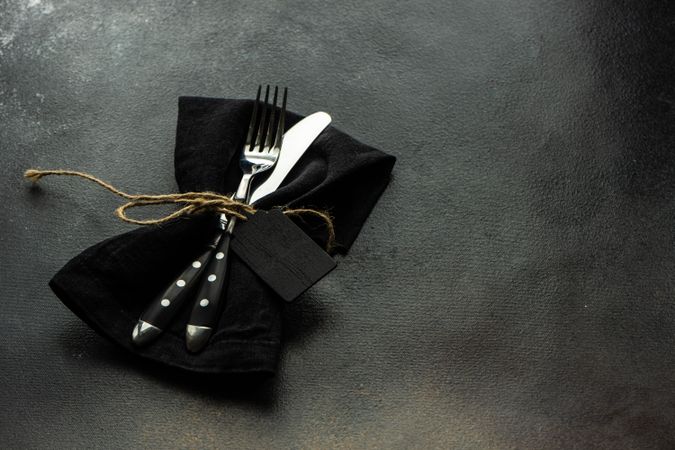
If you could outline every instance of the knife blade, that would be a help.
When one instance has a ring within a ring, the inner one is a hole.
[[[151,302],[139,319],[132,333],[132,340],[135,345],[140,346],[147,345],[159,337],[189,298],[188,293],[202,273],[207,263],[215,255],[220,256],[216,251],[221,243],[221,236],[220,231],[215,240],[195,261],[191,262],[181,274],[158,296]],[[285,132],[279,159],[270,177],[274,176],[273,180],[268,184],[269,179],[264,183],[256,188],[252,195],[259,199],[274,191],[281,184],[292,168],[313,142],[331,121],[330,115],[322,112],[318,112],[306,117]],[[278,164],[284,162],[281,171]]]
[[[209,282],[202,282],[186,328],[186,344],[189,351],[195,353],[201,351],[207,344],[212,334],[224,302],[223,296],[227,290],[228,250],[235,219],[233,217],[228,225],[228,231],[218,245],[216,257],[211,259],[208,264]],[[319,112],[308,116],[284,134],[280,154],[272,173],[268,179],[254,191],[258,199],[263,197],[275,191],[312,143],[331,121],[331,117],[327,113]],[[247,203],[252,203],[252,193]]]
[[[330,123],[332,119],[330,115],[322,111],[311,114],[303,119],[285,133],[281,152],[278,160],[272,172],[266,180],[255,189],[250,199],[250,203],[253,204],[257,201],[275,191],[281,184],[291,170],[304,154],[311,144],[318,136]]]

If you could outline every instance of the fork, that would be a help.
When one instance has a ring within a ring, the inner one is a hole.
[[[279,157],[284,132],[287,89],[284,87],[280,113],[277,115],[278,86],[274,88],[273,101],[270,107],[269,102],[270,86],[268,85],[265,92],[265,98],[259,120],[258,115],[261,86],[259,86],[245,144],[240,157],[240,167],[243,174],[237,190],[233,196],[234,200],[248,202],[250,195],[251,181],[259,174],[268,170],[275,165]],[[198,353],[208,342],[218,321],[224,301],[224,294],[227,288],[228,262],[228,253],[231,236],[236,222],[236,217],[227,218],[223,213],[220,217],[220,223],[223,230],[213,256],[210,260],[205,271],[207,275],[202,281],[186,329],[186,344],[189,351]]]

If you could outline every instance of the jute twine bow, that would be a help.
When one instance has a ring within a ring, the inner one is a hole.
[[[251,205],[233,199],[225,195],[209,192],[192,192],[169,194],[147,195],[140,194],[136,195],[126,193],[92,175],[82,172],[66,170],[46,170],[28,169],[23,176],[36,184],[43,177],[52,175],[80,177],[96,183],[112,193],[129,201],[116,209],[115,214],[121,220],[128,223],[140,225],[158,225],[180,217],[208,212],[216,212],[236,217],[240,220],[247,220],[248,216],[256,212],[256,208]],[[297,209],[283,209],[284,214],[294,216],[314,216],[323,222],[327,231],[327,251],[335,246],[335,231],[331,216],[325,212],[307,208],[299,208]],[[129,217],[126,213],[128,209],[144,206],[174,204],[183,206],[171,213],[156,219],[139,220]]]

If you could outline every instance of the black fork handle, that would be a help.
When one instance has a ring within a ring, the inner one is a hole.
[[[223,232],[217,247],[208,264],[201,280],[186,329],[186,342],[188,350],[195,352],[202,350],[210,338],[218,322],[225,304],[229,273],[229,252],[231,237],[231,231],[237,218],[232,217],[228,224],[228,228]]]
[[[224,304],[225,293],[227,289],[228,269],[228,259],[231,235],[227,232],[223,232],[222,236],[215,252],[208,263],[196,297],[188,324],[201,327],[215,328]]]

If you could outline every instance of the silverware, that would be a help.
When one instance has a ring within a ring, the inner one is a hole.
[[[277,107],[278,87],[274,89],[273,101],[271,107],[268,104],[270,89],[267,85],[260,120],[256,120],[261,89],[259,87],[245,145],[241,153],[240,166],[243,174],[238,188],[233,197],[235,200],[247,202],[250,196],[250,185],[255,176],[272,168],[277,161],[281,150],[284,130],[287,95],[287,89],[284,87],[281,109],[277,116]],[[192,312],[186,328],[186,344],[189,351],[198,353],[208,342],[219,317],[223,300],[227,277],[229,245],[232,232],[236,223],[236,217],[226,218],[221,215],[221,223],[225,229],[217,246],[215,257],[210,260],[206,270],[207,276],[202,280]]]
[[[203,273],[208,261],[214,256],[215,249],[221,238],[222,234],[218,233],[214,240],[200,257],[190,263],[187,267],[171,284],[164,293],[151,302],[148,308],[141,316],[133,331],[133,342],[138,346],[146,345],[156,339],[168,325],[188,299],[191,288]],[[322,131],[328,126],[331,120],[330,116],[323,112],[318,112],[304,118],[283,134],[283,140],[279,158],[270,175],[265,182],[257,187],[251,196],[251,202],[257,201],[277,189],[296,163]],[[165,306],[161,303],[164,299],[170,302]]]
[[[151,342],[161,334],[188,299],[192,287],[196,284],[209,262],[215,259],[210,257],[216,252],[215,261],[221,261],[225,263],[223,248],[229,247],[229,233],[218,233],[214,240],[202,254],[194,261],[166,288],[164,292],[153,300],[142,314],[132,332],[132,341],[137,345],[142,346]],[[265,104],[261,118],[257,118],[260,102],[261,86],[259,86],[251,118],[244,152],[250,154],[252,139],[261,138],[259,143],[266,143],[268,137],[267,126],[264,122],[269,96],[269,85],[266,90]],[[275,161],[280,149],[275,148],[272,156],[270,151],[258,151],[256,155],[250,155],[251,166],[244,173],[235,199],[242,189],[247,193],[253,175],[261,171],[259,167],[270,168],[273,156]],[[221,228],[226,229],[227,221],[226,215],[220,215]],[[253,131],[264,129],[265,135],[261,136]],[[213,274],[206,279],[210,281],[215,281]],[[285,109],[286,94],[284,94],[284,107]],[[277,93],[275,88],[275,107]],[[227,235],[226,243],[222,240]],[[277,139],[282,140],[280,134]]]

